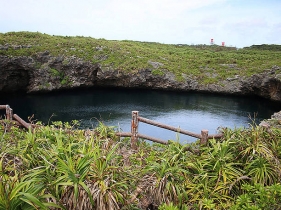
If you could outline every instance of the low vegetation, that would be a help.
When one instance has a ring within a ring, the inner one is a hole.
[[[144,141],[138,142],[138,149],[134,151],[130,149],[130,142],[128,138],[119,139],[115,134],[114,127],[107,127],[101,123],[93,130],[82,130],[76,129],[77,122],[68,123],[54,122],[50,125],[42,126],[38,123],[34,131],[21,130],[15,126],[10,127],[10,122],[3,120],[0,125],[0,209],[6,210],[27,209],[95,209],[105,210],[110,209],[157,209],[161,210],[214,209],[281,209],[281,130],[276,128],[269,130],[254,125],[246,129],[223,129],[224,137],[220,140],[210,140],[206,146],[199,146],[198,142],[187,145],[182,145],[177,142],[171,141],[168,145],[150,144]]]
[[[98,63],[104,68],[109,68],[121,71],[130,72],[147,68],[154,69],[154,74],[162,75],[167,71],[172,72],[180,80],[187,76],[192,77],[204,83],[217,83],[228,78],[233,78],[237,75],[244,77],[270,70],[275,66],[281,66],[281,54],[280,45],[256,45],[241,49],[234,47],[226,47],[215,45],[186,45],[180,44],[176,45],[147,42],[127,41],[129,40],[120,41],[100,39],[96,39],[89,37],[85,37],[53,36],[36,32],[10,32],[8,33],[0,33],[0,55],[15,56],[34,56],[39,52],[49,51],[52,56],[74,56],[93,63]],[[277,68],[275,73],[281,73],[281,69]]]

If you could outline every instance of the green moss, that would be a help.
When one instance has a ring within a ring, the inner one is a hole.
[[[164,72],[158,69],[153,69],[151,73],[153,74],[151,75],[155,75],[156,77],[156,75],[160,76],[164,76],[166,74]]]
[[[70,62],[66,59],[64,59],[62,63],[64,65],[68,65],[69,63]]]
[[[176,80],[179,82],[184,82],[185,80],[185,79],[182,74],[180,75],[176,75]]]
[[[61,85],[65,85],[70,83],[69,78],[70,77],[65,76],[67,77],[64,77],[61,81]]]
[[[42,64],[41,62],[36,62],[35,64],[35,68],[37,69],[41,69],[40,68]]]
[[[204,77],[202,81],[202,84],[206,84],[204,85],[209,84],[213,84],[218,82],[218,80],[219,79],[215,78]]]
[[[52,76],[59,77],[63,76],[62,75],[62,73],[58,71],[58,70],[54,68],[50,68],[50,72]]]

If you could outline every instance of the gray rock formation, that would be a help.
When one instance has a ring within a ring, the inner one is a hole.
[[[161,75],[153,74],[153,69],[141,69],[129,73],[116,70],[109,66],[102,66],[88,62],[76,57],[52,56],[47,52],[39,53],[33,57],[16,57],[0,56],[0,93],[19,91],[30,93],[33,92],[42,92],[83,87],[93,87],[97,86],[104,87],[148,88],[153,89],[157,89],[181,91],[193,91],[215,93],[241,95],[254,95],[281,102],[281,76],[275,73],[280,67],[276,66],[264,73],[252,75],[251,77],[245,78],[237,75],[233,78],[228,78],[218,84],[209,84],[205,85],[200,83],[190,75],[182,75],[183,80],[179,81],[176,78],[171,72],[164,72]]]
[[[34,58],[28,57],[14,57],[0,56],[0,92],[11,92],[15,91],[30,92],[44,92],[63,89],[67,89],[79,87],[89,87],[94,85],[99,67],[98,65],[94,65],[90,63],[74,57],[53,57],[47,52],[37,54]]]
[[[270,127],[271,129],[272,127],[281,129],[281,111],[274,113],[271,117],[270,119],[266,119],[262,121],[259,125],[263,127],[269,131],[270,131]]]

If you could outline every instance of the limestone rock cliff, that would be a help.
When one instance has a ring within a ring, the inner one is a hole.
[[[256,74],[246,78],[242,77],[228,78],[218,84],[201,84],[196,79],[188,75],[183,75],[184,80],[178,81],[171,72],[165,72],[161,75],[153,74],[153,69],[141,69],[129,73],[116,70],[110,67],[103,67],[98,64],[93,64],[76,57],[51,56],[47,51],[32,57],[16,57],[0,56],[0,93],[20,91],[29,93],[34,92],[46,92],[50,91],[83,87],[115,87],[159,89],[181,91],[193,91],[214,93],[242,95],[255,95],[281,102],[281,75],[274,72],[281,68],[276,66],[262,74]]]
[[[43,92],[80,87],[88,87],[93,86],[96,79],[97,72],[99,68],[98,65],[93,65],[78,58],[74,57],[53,57],[47,52],[37,54],[35,57],[14,57],[0,56],[0,92],[11,92],[15,91],[30,92]]]

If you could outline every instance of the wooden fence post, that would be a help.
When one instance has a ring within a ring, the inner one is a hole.
[[[135,150],[137,149],[138,135],[138,111],[132,111],[132,115],[131,128],[131,134],[132,132],[131,139],[131,149]]]
[[[208,140],[208,130],[201,130],[201,135],[200,144],[202,145],[206,145]]]
[[[6,105],[6,116],[7,120],[11,121],[12,120],[12,116],[13,116],[12,110],[9,105]]]
[[[8,104],[7,106],[6,104],[6,118],[9,122],[7,125],[7,131],[9,132],[11,128],[12,124],[13,115],[13,111]]]

